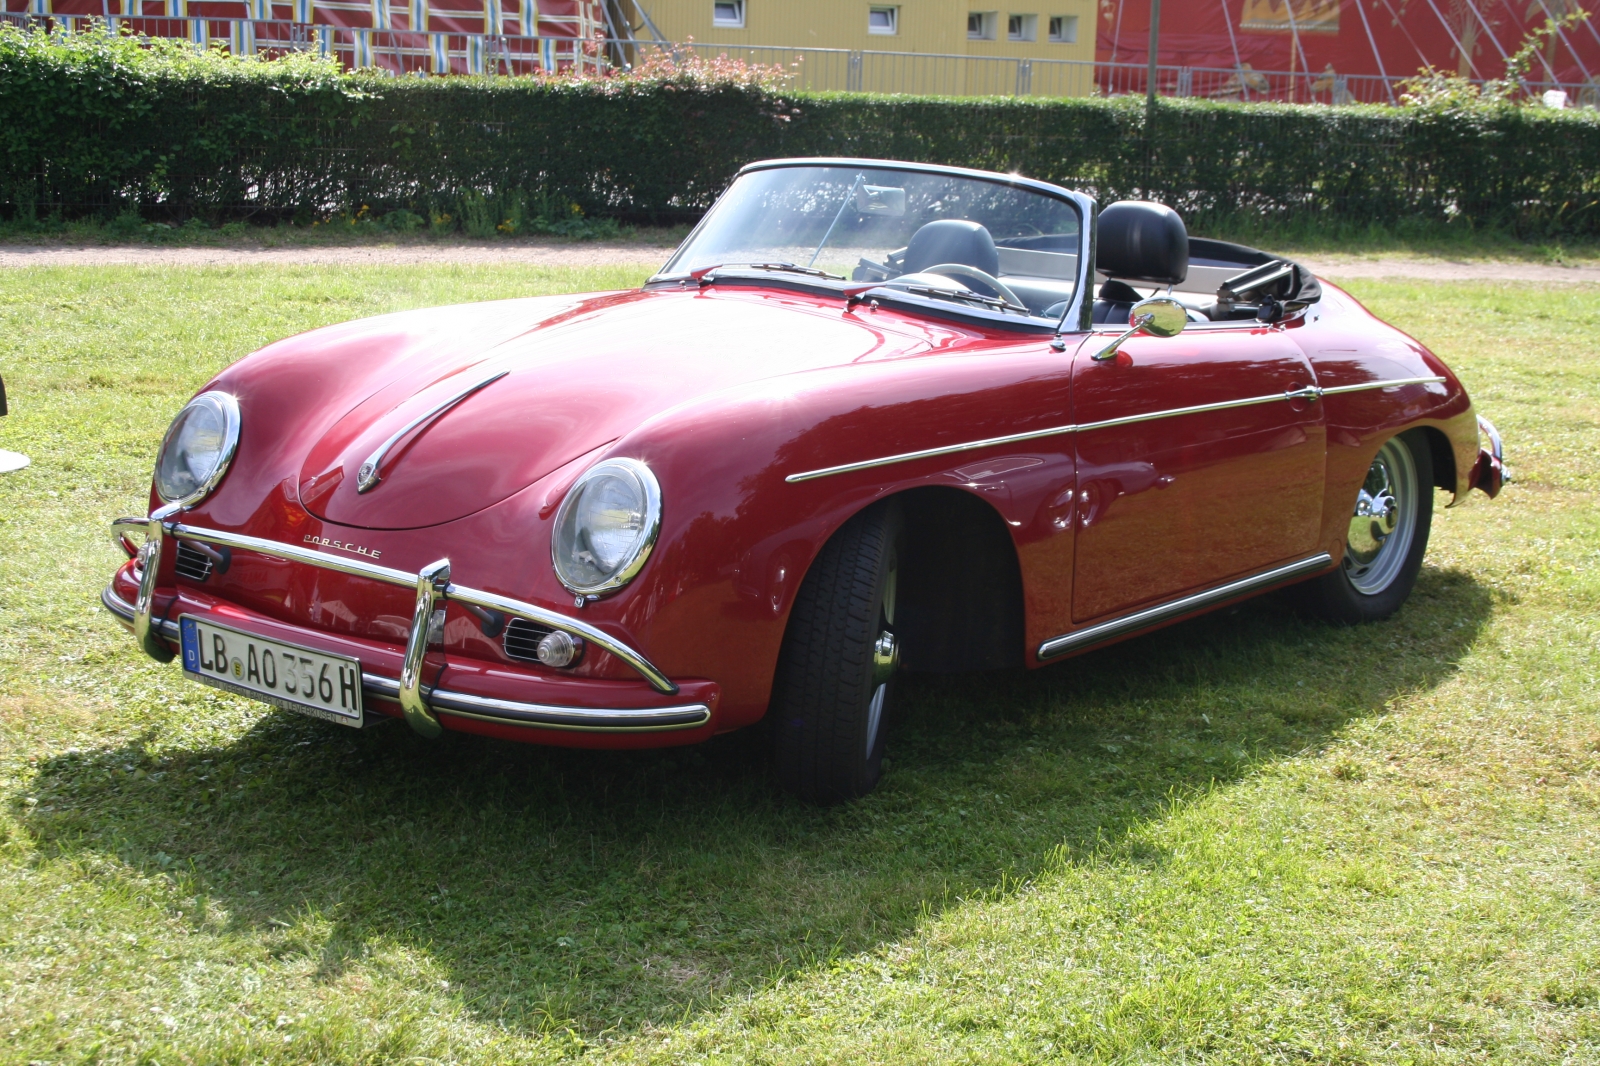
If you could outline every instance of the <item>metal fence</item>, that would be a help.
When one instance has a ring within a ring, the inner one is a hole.
[[[601,76],[618,68],[623,53],[601,38],[391,30],[291,22],[286,20],[237,20],[168,15],[52,16],[0,13],[0,18],[14,24],[74,32],[109,23],[114,31],[148,39],[161,38],[187,40],[198,48],[223,47],[234,54],[270,56],[292,52],[311,52],[335,58],[350,68],[376,68],[397,74],[485,74],[530,75],[542,73],[571,72]]]
[[[188,39],[198,47],[224,46],[236,54],[272,54],[303,49],[334,57],[349,67],[373,67],[406,74],[491,74],[524,75],[573,71],[600,76],[639,64],[653,56],[671,63],[722,58],[784,69],[788,85],[801,90],[960,96],[1070,97],[1147,94],[1148,66],[1135,64],[882,51],[612,39],[383,30],[270,20],[223,20],[200,17],[123,15],[109,18],[115,28],[140,36]],[[1156,91],[1160,96],[1244,102],[1282,102],[1308,104],[1397,104],[1405,78],[1333,72],[1258,71],[1243,63],[1237,69],[1157,66]],[[1527,81],[1523,84],[1534,96],[1559,89],[1573,106],[1600,107],[1600,84]],[[0,16],[16,24],[82,30],[101,18],[6,13]]]
[[[1150,70],[1143,64],[1015,58],[905,52],[634,41],[608,43],[613,56],[642,57],[654,52],[676,57],[727,58],[758,64],[782,66],[791,73],[791,85],[806,90],[969,96],[1032,96],[1045,97],[1146,95]],[[1407,78],[1332,72],[1259,71],[1246,64],[1234,69],[1160,65],[1156,70],[1156,92],[1160,96],[1246,102],[1283,102],[1309,104],[1397,104]],[[1600,106],[1600,84],[1526,80],[1523,86],[1536,96],[1548,90],[1564,91],[1573,106]]]

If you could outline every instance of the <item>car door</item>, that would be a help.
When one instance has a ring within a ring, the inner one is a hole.
[[[1316,383],[1309,361],[1281,327],[1197,326],[1173,338],[1138,336],[1126,342],[1115,359],[1100,362],[1092,358],[1112,338],[1098,334],[1079,349],[1072,368],[1078,491],[1075,525],[1073,620],[1080,623],[1159,601],[1315,552],[1320,519],[1326,448],[1320,403],[1284,394]]]

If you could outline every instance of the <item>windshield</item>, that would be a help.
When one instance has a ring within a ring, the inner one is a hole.
[[[958,175],[845,165],[815,165],[756,170],[741,176],[717,203],[696,232],[661,272],[677,276],[712,267],[807,268],[854,282],[881,282],[916,294],[957,299],[975,307],[1034,317],[1058,317],[1073,296],[1082,222],[1074,203],[1026,188]]]

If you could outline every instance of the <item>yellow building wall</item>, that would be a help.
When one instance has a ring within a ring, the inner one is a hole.
[[[634,0],[662,35],[670,41],[729,47],[729,56],[760,62],[794,61],[766,49],[775,47],[857,50],[869,53],[915,53],[919,56],[864,56],[854,84],[847,84],[846,56],[807,55],[801,80],[806,88],[854,88],[882,92],[1010,93],[1018,91],[1016,59],[1034,59],[1032,75],[1020,88],[1035,95],[1086,95],[1093,91],[1091,64],[1095,53],[1096,8],[1093,0],[908,0],[890,5],[863,0],[745,0],[745,25],[741,28],[712,25],[713,0]],[[898,7],[897,32],[892,35],[868,33],[868,9],[878,6]],[[1048,41],[1048,27],[1051,16],[1077,16],[1078,35],[1073,44]],[[1009,15],[1032,15],[1036,40],[1019,42],[1006,39]],[[989,12],[996,39],[978,40],[968,38],[968,13]],[[641,17],[631,20],[637,36],[648,37]],[[1008,61],[1003,63],[973,62],[980,57]],[[971,59],[941,60],[936,56],[959,56]],[[1046,62],[1052,60],[1072,62],[1072,67]]]

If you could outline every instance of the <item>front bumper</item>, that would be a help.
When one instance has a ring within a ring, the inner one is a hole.
[[[134,558],[138,592],[132,603],[117,592],[115,582],[102,593],[102,604],[131,630],[145,651],[160,661],[171,661],[179,636],[178,613],[203,615],[287,642],[321,647],[354,657],[363,662],[363,688],[367,696],[398,703],[406,720],[421,734],[434,737],[441,732],[440,714],[494,725],[598,733],[644,733],[708,728],[717,694],[715,683],[700,681],[678,685],[635,650],[599,629],[548,609],[450,583],[448,559],[411,574],[359,560],[328,556],[310,549],[222,531],[187,526],[171,520],[172,509],[160,509],[148,518],[121,519],[112,524],[115,538]],[[165,542],[179,539],[216,548],[249,551],[417,590],[417,605],[403,652],[369,641],[307,630],[178,588],[158,618],[156,581]],[[568,678],[546,679],[536,685],[559,696],[556,700],[531,702],[505,698],[506,674],[482,664],[449,662],[450,671],[478,693],[423,684],[424,660],[436,635],[435,613],[449,600],[563,630],[582,638],[630,666],[646,684]],[[142,547],[129,540],[129,533],[145,533]],[[607,705],[607,696],[618,697],[615,706]]]
[[[1498,431],[1489,420],[1479,415],[1477,419],[1481,439],[1487,438],[1487,445],[1480,445],[1480,452],[1470,476],[1470,487],[1481,490],[1492,499],[1498,495],[1504,484],[1513,480],[1509,468],[1505,465],[1502,439]]]

